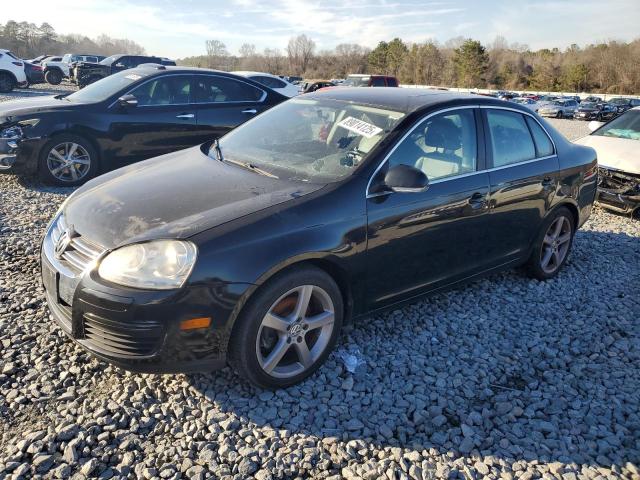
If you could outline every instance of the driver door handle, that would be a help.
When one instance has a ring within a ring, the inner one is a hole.
[[[190,113],[184,113],[176,116],[176,118],[183,119],[192,119],[196,116],[194,114]]]
[[[256,114],[257,112],[258,111],[254,108],[252,108],[248,109],[242,110],[242,113],[247,114]]]

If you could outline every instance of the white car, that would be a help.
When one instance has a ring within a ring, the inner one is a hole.
[[[0,93],[6,93],[11,91],[16,87],[26,86],[28,83],[24,67],[24,62],[11,53],[10,50],[0,49]]]
[[[279,93],[288,97],[292,97],[299,94],[299,87],[288,82],[278,76],[267,73],[247,71],[234,71],[229,73],[231,73],[248,78],[274,90]]]
[[[598,204],[606,208],[635,216],[640,215],[640,107],[635,107],[605,124],[595,121],[589,123],[591,134],[574,142],[594,148],[597,153],[599,168]]]
[[[510,100],[514,103],[525,106],[526,107],[535,112],[537,112],[539,108],[539,103],[534,100],[530,98],[524,97],[517,97]]]

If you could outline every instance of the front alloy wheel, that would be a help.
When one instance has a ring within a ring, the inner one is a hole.
[[[52,177],[53,177],[61,183],[75,183],[83,180],[90,170],[91,164],[91,157],[88,151],[82,145],[72,142],[63,142],[52,147],[47,156],[47,167]]]
[[[261,368],[269,375],[279,378],[289,378],[298,375],[314,364],[325,350],[332,336],[335,317],[334,305],[328,294],[320,286],[304,285],[290,290],[280,297],[271,307],[263,318],[256,340],[256,354]]]
[[[341,291],[331,276],[317,267],[306,265],[288,269],[266,282],[249,299],[235,323],[228,346],[228,361],[240,375],[255,385],[264,388],[282,388],[298,383],[318,369],[334,347],[341,328],[343,315],[343,303]]]

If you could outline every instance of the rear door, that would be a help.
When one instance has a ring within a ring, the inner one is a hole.
[[[116,105],[112,106],[114,117],[110,134],[112,146],[107,153],[118,163],[129,163],[160,155],[195,145],[200,141],[197,130],[197,112],[191,101],[192,75],[181,74],[157,76],[145,82],[128,92],[137,98],[138,106],[125,109]]]
[[[485,126],[490,181],[491,213],[487,221],[491,232],[491,240],[488,251],[492,259],[492,264],[498,265],[520,257],[527,253],[558,188],[559,174],[559,163],[553,142],[541,125],[533,116],[519,111],[494,107],[482,109]]]
[[[197,129],[200,142],[220,137],[229,131],[270,107],[265,101],[267,97],[266,91],[252,84],[234,78],[218,75],[209,75],[199,74],[194,76],[194,94],[195,108],[197,112]]]

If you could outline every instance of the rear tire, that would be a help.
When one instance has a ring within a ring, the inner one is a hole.
[[[343,299],[338,286],[326,272],[314,267],[306,266],[279,274],[257,290],[249,300],[236,322],[229,344],[228,361],[237,373],[254,385],[263,388],[274,389],[287,387],[297,383],[308,377],[320,367],[334,347],[342,325],[343,317]]]
[[[0,72],[0,93],[9,93],[15,88],[16,84],[16,80],[10,73]]]
[[[560,111],[556,114],[556,118],[558,119],[562,119],[563,117],[563,113],[564,112]]]
[[[567,207],[560,207],[551,213],[545,220],[534,242],[533,250],[527,264],[528,273],[539,280],[546,280],[555,277],[564,265],[570,253],[575,233],[575,223],[573,215]]]
[[[97,151],[89,141],[79,135],[71,134],[62,134],[54,137],[44,145],[40,153],[38,171],[40,179],[45,183],[61,186],[78,186],[93,178],[99,171],[99,163]]]
[[[62,73],[57,69],[53,69],[51,70],[47,70],[45,73],[45,79],[49,84],[56,85],[60,84],[62,80]]]

